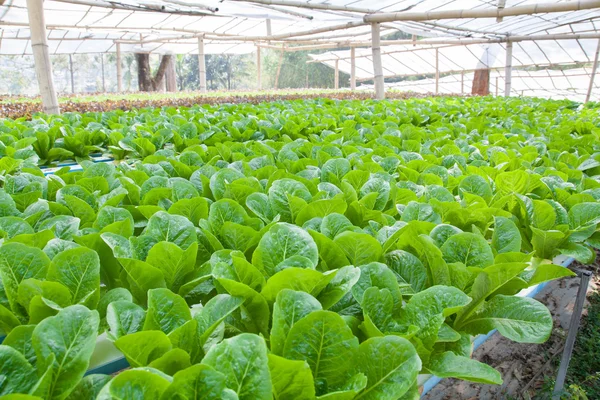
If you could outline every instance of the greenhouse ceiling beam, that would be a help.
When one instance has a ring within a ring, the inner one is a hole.
[[[253,36],[231,35],[221,35],[213,33],[206,33],[204,37],[209,38],[217,37],[219,40],[238,41],[273,41],[305,36],[321,33],[346,29],[368,25],[361,21],[352,21],[347,23],[303,31],[272,35],[262,36]]]
[[[322,3],[311,3],[302,1],[284,0],[230,0],[228,1],[250,3],[267,5],[291,7],[311,9],[315,10],[338,11],[361,13],[369,14],[378,12],[378,10],[348,6],[335,5]]]
[[[314,59],[306,61],[307,64],[315,63],[332,62],[340,60],[351,60],[352,56],[344,56],[342,57],[334,57],[326,59]],[[381,55],[397,54],[406,53],[411,53],[415,51],[409,48],[408,49],[387,51],[381,51]],[[366,52],[361,55],[355,55],[354,59],[355,58],[370,58],[371,54]],[[444,49],[450,47],[455,47],[450,45],[428,48],[426,49],[431,50]],[[356,48],[355,47],[351,47],[351,50]]]
[[[350,32],[340,33],[329,35],[323,35],[312,37],[304,38],[306,37],[298,38],[289,38],[285,41],[292,42],[308,42],[316,44],[321,43],[330,43],[333,41],[331,39],[352,37],[368,35],[370,37],[371,33],[371,29],[369,26],[368,30],[357,32]],[[399,28],[395,28],[385,27],[383,24],[380,31],[384,32],[385,30],[386,33],[392,30],[396,31]],[[329,42],[326,41],[329,40]]]
[[[529,68],[533,67],[538,68],[545,67],[543,68],[562,67],[569,66],[571,65],[576,66],[578,62],[574,62],[570,63],[556,63],[534,64],[525,64],[512,67],[515,68]],[[394,78],[409,77],[425,75],[431,76],[433,78],[436,72],[432,71],[430,72],[409,73],[405,74],[392,74],[384,75],[384,79],[390,78]],[[440,73],[445,74],[451,74],[470,73],[475,72],[477,68],[473,69],[455,70],[441,70]],[[369,77],[357,77],[357,82],[373,81],[373,76]],[[489,67],[490,71],[503,71],[506,66],[499,66],[497,67]],[[548,76],[541,76],[544,78],[548,78]],[[557,76],[549,76],[552,77],[559,77]],[[579,75],[573,75],[576,76],[581,76]]]
[[[363,16],[364,22],[371,23],[379,23],[399,21],[424,21],[448,19],[467,19],[490,18],[500,18],[513,16],[574,11],[600,8],[600,0],[581,0],[558,3],[542,3],[503,8],[456,10],[412,12],[377,13]]]
[[[174,28],[166,30],[164,29],[157,29],[155,32],[162,30],[169,31],[192,33],[210,40],[245,41],[276,41],[322,33],[347,29],[368,25],[361,21],[351,21],[351,22],[303,31],[272,35],[260,36],[246,36],[240,35],[219,33],[200,31],[195,30]],[[75,27],[81,29],[106,29],[103,27]],[[126,30],[129,28],[120,27],[118,28],[112,28],[112,30]],[[65,29],[70,28],[67,26],[59,26]],[[51,28],[60,29],[58,25]]]
[[[296,41],[294,38],[298,37],[297,42],[316,43],[323,43],[319,39],[325,40],[338,37],[359,36],[367,34],[367,32],[353,33],[346,33],[337,35],[325,36],[313,39],[311,38],[300,39],[301,37],[369,25],[361,21],[354,21],[348,23],[310,30],[285,34],[266,36],[244,36],[232,34],[208,32],[204,31],[186,28],[158,28],[158,29],[122,26],[117,27],[111,26],[86,26],[55,24],[46,26],[48,29],[59,30],[79,30],[87,32],[91,32],[95,31],[102,32],[119,32],[123,33],[144,32],[150,34],[158,34],[168,32],[190,33],[196,36],[193,37],[203,36],[207,39],[212,40],[227,40],[248,42],[265,41]],[[4,21],[0,21],[0,27],[28,27],[27,23]]]
[[[242,39],[225,34],[221,37],[219,34],[207,33],[197,33],[199,34],[177,36],[177,37],[151,39],[144,41],[126,39],[118,40],[122,43],[135,44],[140,44],[161,42],[185,39],[193,39],[202,36],[209,40],[226,41],[240,41],[256,43],[257,42],[271,42],[266,40],[258,40],[254,37],[249,37]],[[323,44],[329,44],[333,41],[330,39],[342,38],[346,38],[354,36],[363,36],[371,33],[371,30],[357,33],[345,33],[328,36],[326,35],[315,38],[294,38],[274,40],[272,42],[277,42],[280,44],[286,43],[303,44],[310,44],[314,45]],[[280,50],[280,47],[268,47],[268,45],[263,46],[259,43],[258,46]],[[381,29],[387,32],[392,29]],[[266,37],[273,37],[272,35]]]
[[[113,41],[116,39],[112,38],[102,38],[92,37],[70,38],[52,38],[48,37],[47,40],[50,41],[106,41]],[[31,36],[27,36],[11,37],[5,36],[2,38],[9,40],[27,41],[31,40]]]
[[[445,45],[461,46],[462,45],[485,44],[514,42],[531,41],[558,40],[569,40],[592,39],[600,38],[600,32],[598,33],[592,33],[572,34],[574,33],[560,34],[532,35],[508,36],[503,38],[491,39],[441,39],[414,41],[410,39],[392,40],[381,40],[381,46],[400,45],[413,45],[422,46]],[[315,45],[289,47],[285,50],[289,52],[328,49],[334,49],[344,47],[370,47],[371,41],[359,41],[355,42],[349,41],[341,41],[334,43]],[[260,47],[269,48],[267,44]],[[426,49],[430,47],[424,47],[421,49]],[[409,50],[414,51],[419,48]]]
[[[449,25],[438,23],[440,22],[422,21],[418,22],[414,22],[410,28],[423,30],[423,25],[426,25],[429,30],[437,32],[442,31],[447,34],[450,30],[455,32],[450,32],[451,34],[456,35],[460,34],[463,35],[471,35],[474,33],[485,35],[506,36],[506,33],[491,31],[484,30],[472,29]],[[414,21],[401,21],[407,24]]]
[[[185,35],[165,38],[147,39],[134,40],[130,39],[117,39],[113,41],[116,43],[126,44],[141,45],[155,43],[172,43],[176,41],[183,40],[194,40],[194,43],[190,42],[189,44],[194,44],[197,39],[205,35],[193,34],[195,35]]]
[[[430,48],[425,46],[444,45],[451,45],[456,46],[467,45],[530,41],[557,40],[600,39],[600,33],[589,33],[575,34],[569,33],[566,34],[509,36],[502,38],[478,39],[474,38],[464,39],[423,40],[415,42],[411,39],[391,40],[381,40],[381,46],[400,45],[411,45],[424,46],[422,49]],[[116,43],[131,44],[168,43],[187,44],[195,44],[195,39],[202,36],[207,40],[225,43],[229,41],[248,42],[254,42],[257,46],[268,49],[281,50],[281,47],[260,42],[267,42],[261,37],[244,37],[214,34],[191,31],[195,32],[187,35],[141,40],[93,37],[89,38],[84,37],[78,38],[48,38],[48,40],[71,41],[85,40],[96,41],[112,41]],[[304,40],[292,41],[283,39],[273,40],[274,44],[291,43],[298,44],[311,43],[307,45],[303,45],[286,48],[286,52],[333,49],[345,47],[370,47],[372,41],[353,41],[349,40],[326,42],[319,40]],[[0,25],[15,26],[28,26],[28,24],[0,23]],[[69,29],[69,26],[47,26],[52,29]],[[18,37],[16,38],[6,38],[13,40],[30,40],[30,37]],[[343,37],[346,35],[340,35],[336,37]],[[189,43],[183,42],[190,39]],[[410,49],[414,51],[419,49]]]
[[[189,10],[169,9],[162,5],[148,4],[126,4],[113,1],[109,2],[90,0],[53,0],[53,1],[77,5],[122,10],[148,12],[155,12],[179,15],[196,16],[215,16],[210,12],[197,11]]]
[[[305,14],[300,12],[279,7],[276,6],[266,5],[259,4],[258,6],[262,8],[294,16],[311,20],[315,18],[311,15]]]
[[[192,8],[197,8],[209,11],[212,13],[215,13],[219,11],[219,8],[216,7],[212,7],[197,3],[196,2],[192,4],[183,1],[177,0],[162,0],[166,2],[177,5],[184,6]]]
[[[205,35],[212,35],[226,37],[237,36],[233,34],[219,33],[215,33],[186,28],[145,28],[125,26],[121,26],[87,25],[50,24],[46,26],[48,30],[77,30],[87,32],[100,32],[104,33],[109,32],[118,32],[122,34],[132,33],[159,34],[167,32],[187,33],[195,35],[194,37]],[[0,21],[0,27],[29,27],[28,23],[5,21]]]

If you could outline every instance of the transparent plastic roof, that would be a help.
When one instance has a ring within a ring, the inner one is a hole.
[[[543,33],[578,32],[582,29],[588,30],[590,28],[578,27],[571,30],[570,25],[583,21],[587,23],[596,18],[600,17],[600,9],[585,10],[504,17],[500,20],[493,18],[480,18],[450,19],[437,21],[415,22],[405,23],[412,33],[424,36],[434,36],[452,34],[456,36],[479,37],[493,37],[511,35],[527,35]],[[509,8],[534,4],[565,3],[571,0],[548,1],[522,0],[455,0],[451,1],[441,0],[427,0],[423,1],[416,0],[403,2],[417,4],[409,11],[438,11],[462,9],[467,10],[479,10],[489,8],[498,8],[502,3],[504,8]]]
[[[147,34],[143,35],[144,44],[132,43],[140,40],[140,33],[122,32],[118,33],[108,32],[88,32],[77,30],[54,29],[48,31],[49,54],[107,53],[116,52],[116,41],[121,41],[121,52],[148,52],[160,54],[198,54],[198,38],[178,39],[173,38],[170,42],[158,41],[162,36],[155,34]],[[3,31],[3,36],[0,40],[0,54],[11,55],[28,55],[32,54],[29,28],[23,29],[8,29]],[[210,40],[205,40],[205,54],[246,54],[255,50],[255,46],[249,42],[241,42]]]
[[[581,102],[585,101],[591,73],[591,68],[586,67],[563,70],[551,70],[547,69],[534,71],[516,70],[512,72],[511,81],[511,96],[526,96],[559,99],[568,99]],[[467,94],[471,93],[473,73],[447,75],[439,79],[438,93],[445,94]],[[420,93],[435,93],[435,79],[424,79],[413,81],[405,81],[393,83],[386,83],[386,88],[403,91],[410,91]],[[490,78],[490,94],[504,95],[505,77],[503,71],[492,71]],[[600,82],[596,80],[589,100],[600,101]],[[367,90],[372,89],[373,85],[361,85],[357,88]]]
[[[267,40],[269,19],[271,43],[296,42],[300,40],[327,43],[355,40],[370,40],[369,25],[363,22],[363,17],[374,12],[403,12],[408,13],[451,10],[478,10],[517,7],[534,4],[563,3],[570,0],[378,0],[315,0],[296,2],[305,5],[326,5],[330,10],[285,6],[287,0],[275,0],[276,5],[259,4],[259,0],[62,0],[45,0],[44,7],[51,51],[56,54],[115,52],[114,41],[122,41],[122,51],[149,51],[163,53],[197,53],[197,36],[206,36],[206,53],[240,53],[252,51],[252,42]],[[405,21],[382,24],[382,34],[398,30],[426,37],[463,37],[496,39],[510,35],[595,32],[600,16],[600,8],[585,10],[505,17],[500,20],[494,18],[433,20],[416,22]],[[0,54],[30,54],[26,0],[5,0],[0,7]]]
[[[480,68],[504,69],[506,60],[506,43],[494,43],[490,44],[450,45],[427,46],[423,45],[410,45],[388,46],[381,48],[384,77],[406,76],[432,74],[436,73],[436,54],[440,73],[448,73],[474,70]],[[526,41],[513,43],[512,62],[513,67],[529,67],[533,66],[584,63],[592,62],[598,43],[598,39],[581,39],[577,40],[560,40]],[[340,71],[350,74],[350,50],[334,51],[310,56],[315,60],[334,68],[337,62]],[[355,49],[356,76],[358,80],[368,80],[373,78],[373,66],[371,49]]]

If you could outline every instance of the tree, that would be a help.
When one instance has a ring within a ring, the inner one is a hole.
[[[176,55],[176,73],[179,90],[198,90],[199,88],[198,55]]]
[[[159,66],[155,74],[153,76],[152,73],[150,63],[150,54],[146,53],[136,53],[136,58],[138,65],[138,82],[140,91],[157,91],[161,89],[164,84],[165,71],[171,61],[172,55],[163,55]]]
[[[307,63],[310,59],[309,52],[305,51],[285,52],[278,83],[278,88],[304,88],[308,87],[319,88],[334,88],[334,70],[328,66],[321,63]],[[263,62],[265,87],[274,87],[281,52],[277,50],[264,51]],[[349,75],[340,72],[340,87],[349,86]]]
[[[484,96],[489,94],[489,90],[490,70],[488,69],[476,69],[474,73],[472,88],[472,95],[480,95]]]
[[[132,67],[135,60],[136,62],[136,57],[131,54],[125,54],[123,58],[123,62],[125,67],[124,70],[124,74],[123,78],[126,84],[125,91],[130,91],[132,86],[136,86],[134,81],[135,75],[132,71]]]
[[[212,90],[222,89],[231,90],[249,87],[248,80],[254,80],[255,72],[253,69],[254,63],[250,61],[251,56],[245,55],[206,55],[206,68],[208,88]]]

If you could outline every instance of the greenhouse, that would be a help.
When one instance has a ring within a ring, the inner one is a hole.
[[[600,49],[600,1],[594,0],[75,0],[0,0],[0,399],[121,399],[294,400],[589,399],[600,398],[600,299],[597,255],[600,243],[600,81],[596,79]]]

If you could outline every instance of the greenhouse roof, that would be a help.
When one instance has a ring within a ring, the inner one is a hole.
[[[462,0],[377,0],[375,8],[371,0],[325,0],[307,1],[277,0],[202,0],[195,2],[180,0],[45,0],[44,5],[51,54],[100,53],[116,51],[115,43],[120,42],[122,51],[143,51],[165,53],[197,53],[197,37],[205,37],[206,53],[244,53],[254,50],[253,43],[269,41],[271,45],[320,44],[337,45],[350,42],[370,40],[369,22],[382,21],[382,35],[398,30],[424,37],[476,38],[490,40],[519,35],[596,32],[596,24],[600,15],[600,1]],[[4,0],[0,6],[0,54],[31,54],[26,0]],[[564,9],[565,4],[572,11],[546,12]],[[503,12],[508,16],[499,17]]]
[[[381,53],[384,77],[408,76],[428,74],[434,74],[436,70],[436,59],[439,72],[444,73],[471,71],[480,68],[503,69],[505,65],[507,43],[474,44],[464,45],[425,45],[426,39],[418,45],[399,45],[383,47]],[[512,51],[512,67],[533,67],[545,65],[560,65],[592,62],[598,43],[598,39],[578,39],[576,40],[551,40],[523,41],[514,43]],[[350,50],[334,51],[310,56],[315,60],[334,68],[337,62],[340,71],[350,74],[351,64],[351,57]],[[356,80],[368,80],[373,78],[373,63],[370,49],[355,49]]]
[[[523,70],[516,70],[512,72],[511,82],[511,96],[526,96],[557,99],[569,99],[581,102],[585,100],[591,68],[584,67],[562,70],[548,69],[531,71]],[[473,72],[462,74],[452,74],[440,78],[438,84],[438,92],[442,94],[460,94],[471,93],[473,77]],[[404,81],[385,84],[388,89],[421,93],[435,93],[435,79],[429,78],[420,80]],[[503,71],[492,71],[490,78],[490,93],[503,94],[505,84],[505,77]],[[600,82],[594,82],[591,99],[595,101],[600,100]],[[372,89],[373,85],[360,85],[360,89]]]

